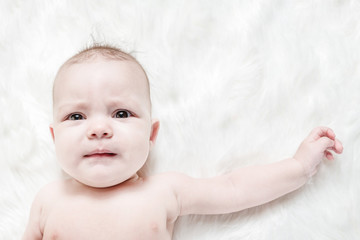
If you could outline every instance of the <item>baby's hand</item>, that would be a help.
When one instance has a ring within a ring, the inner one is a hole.
[[[310,177],[314,175],[317,171],[319,166],[324,156],[329,160],[334,160],[333,154],[329,151],[333,151],[338,154],[342,153],[343,149],[342,143],[337,139],[336,140],[335,135],[332,129],[325,127],[318,127],[313,130],[306,139],[302,142],[293,158],[301,163],[304,169],[306,176]]]

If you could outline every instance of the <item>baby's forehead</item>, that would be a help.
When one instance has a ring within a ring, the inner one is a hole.
[[[85,62],[72,64],[64,68],[62,73],[59,73],[54,83],[53,96],[53,106],[54,114],[59,112],[62,105],[79,102],[86,102],[95,97],[98,99],[100,98],[109,104],[115,105],[110,101],[116,100],[117,105],[137,106],[136,109],[142,109],[151,114],[151,100],[149,87],[147,78],[141,71],[135,62],[127,61],[115,61],[110,62],[107,60],[102,60],[99,62]],[[110,70],[118,66],[123,69],[115,72],[120,74],[124,70],[126,76],[119,77],[119,75],[109,74],[103,71]],[[92,71],[91,67],[101,66],[96,63],[102,64],[101,72]],[[97,78],[94,78],[90,75],[94,74],[101,77]],[[82,68],[81,71],[77,71],[79,67]],[[115,81],[107,81],[110,79],[115,79]],[[135,75],[131,74],[136,71]],[[127,79],[124,81],[121,79]]]
[[[57,88],[61,87],[64,80],[70,78],[68,77],[73,75],[71,74],[81,68],[82,69],[81,73],[93,72],[98,65],[105,65],[111,68],[117,68],[121,63],[121,69],[126,69],[127,74],[130,72],[137,75],[137,79],[141,79],[141,85],[144,85],[149,95],[150,93],[149,81],[146,73],[140,64],[136,60],[130,59],[118,59],[110,58],[102,56],[95,56],[86,59],[82,59],[82,61],[67,61],[59,70],[54,81],[53,88],[53,100],[56,93]],[[121,75],[121,70],[116,72]]]

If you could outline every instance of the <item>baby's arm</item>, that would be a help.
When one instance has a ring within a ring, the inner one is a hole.
[[[25,231],[22,239],[25,240],[35,240],[42,239],[42,235],[40,227],[41,205],[41,194],[38,194],[33,203],[31,209],[28,224]]]
[[[43,186],[37,194],[32,204],[30,215],[27,227],[24,233],[22,240],[37,240],[43,238],[43,233],[45,222],[44,222],[46,214],[46,209],[49,209],[50,205],[58,200],[60,196],[58,193],[59,187],[62,181],[54,181]]]
[[[320,127],[313,130],[309,136],[302,142],[294,157],[275,163],[265,165],[242,168],[225,175],[207,179],[196,179],[180,174],[175,177],[174,188],[178,199],[180,215],[193,214],[215,214],[228,213],[238,211],[268,202],[297,189],[306,183],[309,177],[316,173],[316,170],[324,155],[328,160],[333,158],[329,150],[334,151],[337,153],[342,153],[342,144],[335,137],[335,135],[330,128]]]

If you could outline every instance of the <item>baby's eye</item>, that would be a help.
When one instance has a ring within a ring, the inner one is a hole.
[[[84,116],[78,113],[76,113],[69,115],[67,118],[67,120],[81,120],[85,119]]]
[[[125,110],[119,110],[115,112],[114,117],[117,118],[128,118],[132,116],[132,115],[129,111]]]

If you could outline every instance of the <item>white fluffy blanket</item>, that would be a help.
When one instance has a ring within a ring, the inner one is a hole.
[[[33,197],[42,185],[61,176],[55,157],[54,150],[48,127],[52,120],[51,99],[52,80],[60,64],[77,51],[93,41],[112,43],[132,52],[144,66],[150,76],[154,113],[161,121],[161,130],[150,167],[153,172],[176,170],[194,176],[214,176],[245,165],[273,162],[292,155],[302,140],[314,126],[323,125],[332,127],[344,144],[344,153],[331,162],[325,162],[311,183],[297,191],[265,205],[233,214],[218,216],[192,216],[179,218],[173,238],[179,240],[198,239],[238,239],[259,240],[282,239],[351,240],[360,239],[360,125],[358,119],[360,115],[360,3],[355,0],[284,1],[280,0],[230,1],[186,0],[166,1],[162,0],[140,1],[69,1],[24,1],[2,0],[0,4],[0,208],[0,240],[20,239],[26,223]]]

